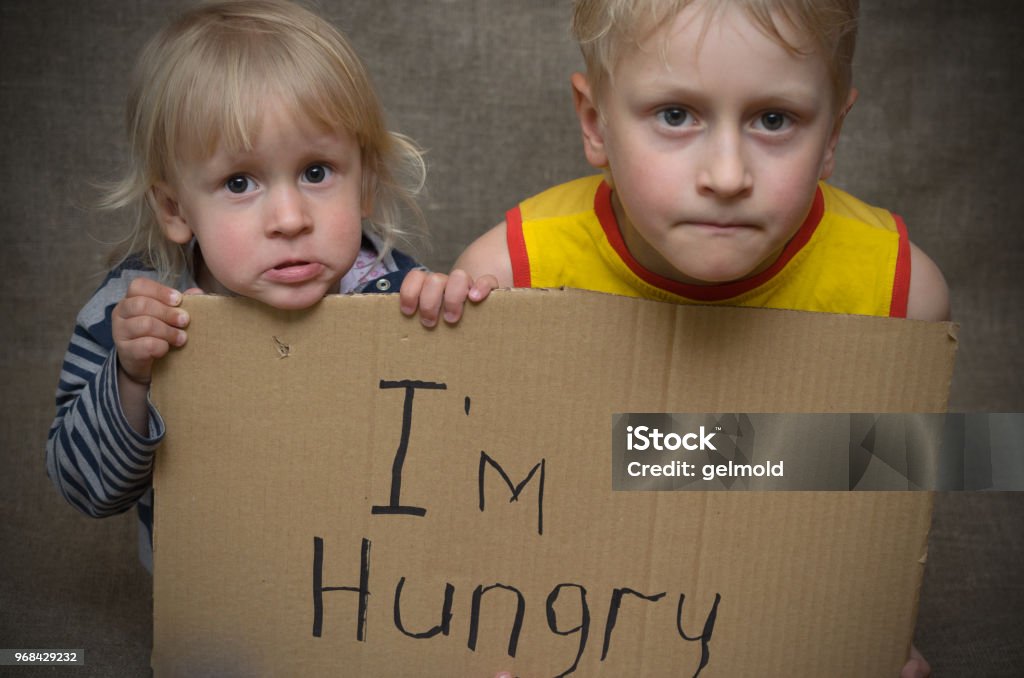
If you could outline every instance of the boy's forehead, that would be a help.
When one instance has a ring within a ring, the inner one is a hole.
[[[751,30],[789,53],[807,55],[815,53],[816,58],[824,59],[824,55],[820,54],[814,37],[807,28],[798,26],[786,15],[777,11],[760,13],[741,3],[706,3],[699,0],[685,5],[659,23],[648,28],[646,38],[633,44],[635,48],[664,50],[670,47],[677,49],[691,45],[698,52],[711,35],[728,40],[750,41]]]
[[[784,16],[771,17],[771,28],[740,4],[719,4],[709,6],[702,2],[689,3],[667,20],[649,30],[644,38],[634,42],[619,54],[611,76],[627,77],[622,71],[624,67],[631,71],[628,76],[654,80],[660,75],[671,76],[688,67],[717,66],[717,62],[734,64],[737,68],[725,74],[741,80],[749,64],[751,71],[768,63],[779,65],[779,73],[805,76],[817,84],[829,80],[827,60],[813,39]]]
[[[837,110],[842,107],[851,85],[851,65],[857,30],[858,0],[819,0],[809,3],[805,0],[578,0],[577,12],[574,18],[574,32],[580,41],[594,90],[598,95],[616,79],[616,71],[623,58],[637,50],[651,50],[665,54],[670,27],[678,27],[680,16],[695,21],[699,27],[695,47],[712,31],[731,21],[753,26],[760,34],[791,54],[813,57],[825,66],[829,79],[828,87]]]

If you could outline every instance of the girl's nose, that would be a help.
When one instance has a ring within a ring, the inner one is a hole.
[[[292,186],[273,188],[270,197],[271,208],[267,228],[268,235],[272,237],[293,237],[312,230],[313,222],[300,190]]]

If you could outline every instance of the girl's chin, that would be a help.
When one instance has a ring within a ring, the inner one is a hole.
[[[325,296],[331,292],[336,286],[319,285],[307,285],[255,292],[251,295],[246,295],[271,307],[283,310],[300,310],[314,306]]]

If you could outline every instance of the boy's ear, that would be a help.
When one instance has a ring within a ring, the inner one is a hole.
[[[571,77],[575,110],[581,126],[585,155],[589,163],[597,169],[606,169],[609,165],[604,143],[600,112],[593,98],[589,82],[584,74],[576,72]]]
[[[148,200],[165,237],[173,242],[183,245],[188,244],[193,237],[193,233],[181,211],[181,207],[174,189],[166,182],[158,182],[149,191]]]
[[[826,180],[832,175],[835,164],[835,152],[845,118],[854,104],[859,94],[856,88],[851,87],[848,97],[841,110],[837,116],[825,150],[820,177],[821,180]]]

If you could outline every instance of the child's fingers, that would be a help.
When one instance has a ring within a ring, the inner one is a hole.
[[[187,335],[183,330],[171,327],[150,316],[138,316],[114,324],[114,338],[119,361],[122,369],[132,380],[143,383],[147,382],[151,373],[153,361],[166,355],[172,346],[179,347],[186,343]]]
[[[131,288],[140,294],[125,297],[116,306],[112,314],[112,333],[121,366],[127,375],[135,381],[144,382],[148,380],[154,360],[164,356],[172,346],[182,346],[188,340],[184,329],[189,323],[189,314],[178,308],[167,305],[156,297],[165,296],[163,290],[143,284]],[[156,296],[144,296],[151,292]]]
[[[144,336],[118,345],[118,362],[122,371],[134,382],[144,384],[148,383],[151,378],[153,362],[167,354],[171,347],[166,341],[149,336]]]
[[[430,273],[425,276],[418,300],[421,323],[426,327],[432,327],[437,324],[438,318],[445,295],[448,276],[440,273]]]
[[[190,320],[188,312],[173,306],[169,306],[154,297],[144,296],[130,296],[123,299],[117,305],[113,313],[113,318],[115,329],[115,336],[119,325],[124,329],[131,329],[130,333],[126,334],[127,338],[133,338],[150,334],[158,337],[163,336],[167,332],[161,325],[173,328],[186,328]]]
[[[124,345],[125,351],[119,351],[118,356],[122,363],[141,364],[147,365],[164,356],[169,352],[171,344],[165,340],[150,336],[144,336],[132,340]]]
[[[183,346],[188,339],[184,330],[169,325],[150,315],[135,316],[118,320],[115,312],[113,333],[119,361],[124,372],[136,382],[147,382],[151,373],[153,361],[166,355],[172,346],[177,347]]]
[[[181,293],[174,289],[161,284],[156,281],[146,277],[139,277],[132,280],[125,295],[126,298],[135,297],[148,297],[156,300],[167,306],[176,306],[180,305],[182,297]]]
[[[464,306],[472,281],[467,273],[459,268],[451,272],[444,290],[444,318],[447,323],[456,323],[461,318]]]
[[[499,287],[498,279],[493,275],[487,274],[477,279],[469,291],[468,298],[473,302],[479,302],[485,299],[489,296],[490,292]]]
[[[401,312],[406,316],[410,316],[414,315],[418,307],[421,292],[427,273],[421,270],[412,270],[407,273],[404,279],[399,292]]]
[[[147,337],[163,340],[172,345],[179,346],[185,343],[186,334],[184,330],[161,319],[152,315],[139,315],[122,319],[116,326],[114,333],[115,342],[124,343]],[[186,313],[185,318],[179,321],[182,325],[187,325],[188,318]]]

